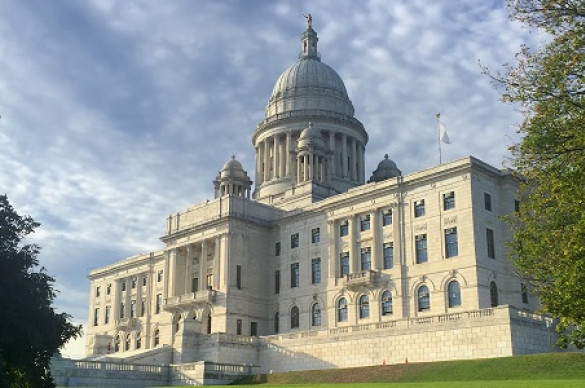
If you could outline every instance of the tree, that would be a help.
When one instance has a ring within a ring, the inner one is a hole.
[[[518,131],[523,135],[521,142],[511,147],[513,167],[522,181],[520,195],[521,202],[520,211],[509,218],[514,238],[510,246],[511,252],[521,276],[528,280],[540,297],[544,311],[559,318],[557,329],[560,335],[559,345],[565,346],[571,343],[582,349],[585,343],[585,72],[585,0],[507,0],[511,17],[546,32],[551,40],[535,52],[524,46],[517,55],[517,63],[512,67],[508,66],[504,75],[491,76],[502,89],[503,101],[520,104],[525,118]]]
[[[22,240],[40,225],[28,216],[20,217],[11,206],[6,195],[1,195],[0,201],[0,387],[54,387],[49,368],[50,357],[71,338],[78,336],[81,331],[81,326],[74,326],[69,322],[70,316],[64,313],[56,313],[51,306],[56,292],[53,288],[54,279],[45,273],[44,267],[37,272],[39,247],[35,245],[22,245]]]

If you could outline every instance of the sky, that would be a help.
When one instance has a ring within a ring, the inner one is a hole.
[[[355,116],[363,123],[370,139],[366,147],[366,178],[387,153],[405,175],[439,164],[435,113],[439,113],[452,144],[442,144],[443,163],[472,155],[500,169],[509,165],[509,146],[520,139],[516,131],[523,118],[518,106],[504,105],[480,66],[500,72],[524,43],[535,48],[547,38],[509,19],[503,0],[371,0],[237,1],[78,0],[40,1],[4,0],[0,17],[0,188],[20,215],[28,214],[42,224],[28,241],[41,245],[40,262],[56,280],[56,309],[70,314],[74,323],[85,324],[88,318],[89,271],[133,255],[160,249],[167,216],[214,197],[212,182],[225,162],[234,154],[252,178],[254,174],[254,152],[251,139],[279,75],[297,60],[301,48],[300,37],[306,26],[303,14],[312,14],[322,60],[341,75],[355,108]],[[83,338],[65,349],[64,355],[83,356]]]

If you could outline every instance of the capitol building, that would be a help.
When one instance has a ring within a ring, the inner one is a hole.
[[[470,156],[404,176],[394,160],[385,155],[373,173],[366,172],[364,163],[368,133],[357,117],[341,76],[323,62],[318,49],[318,37],[310,18],[301,37],[301,52],[297,61],[277,78],[263,118],[251,135],[255,153],[255,166],[244,166],[234,157],[227,161],[213,182],[214,198],[169,215],[160,250],[138,255],[92,271],[85,362],[174,366],[186,376],[194,365],[213,365],[217,378],[240,365],[255,373],[494,357],[551,351],[556,338],[550,319],[534,312],[540,307],[538,299],[516,274],[504,245],[512,236],[501,216],[518,211],[517,183],[509,171],[496,168]],[[166,383],[187,382],[174,377]]]

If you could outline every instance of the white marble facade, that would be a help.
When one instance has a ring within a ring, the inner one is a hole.
[[[435,325],[443,318],[451,321],[444,338],[458,334],[460,317],[511,316],[507,313],[495,313],[504,306],[511,311],[533,311],[539,307],[538,300],[514,274],[503,243],[511,237],[501,216],[515,211],[517,186],[511,174],[469,157],[404,176],[387,156],[366,183],[364,156],[368,136],[363,126],[354,116],[353,107],[340,76],[322,61],[317,50],[317,35],[310,25],[301,37],[301,54],[298,60],[278,78],[263,119],[251,136],[256,154],[254,189],[245,169],[234,157],[226,163],[214,182],[215,198],[169,216],[161,250],[130,258],[90,272],[91,284],[87,355],[123,359],[129,362],[174,363],[205,361],[270,365],[270,369],[279,370],[295,363],[285,362],[279,367],[270,355],[276,345],[283,353],[296,351],[309,356],[297,368],[367,365],[380,361],[363,349],[355,362],[339,362],[339,338],[328,345],[316,346],[324,337],[353,334],[346,341],[372,338],[371,329],[401,328],[401,346],[420,330],[411,327],[413,322]],[[473,333],[484,356],[515,354],[512,321],[489,319],[478,326],[498,327],[491,335]],[[435,346],[443,352],[436,356],[421,355],[420,360],[460,358],[474,358],[473,351],[444,350],[446,342]],[[485,351],[486,343],[496,347],[505,342],[499,349]],[[548,347],[538,345],[531,351],[547,351]],[[396,362],[405,353],[397,351]]]

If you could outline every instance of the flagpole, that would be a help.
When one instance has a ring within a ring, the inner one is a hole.
[[[439,164],[442,164],[441,142],[440,123],[440,113],[438,113],[434,116],[436,116],[437,124],[437,134],[438,144],[439,160]]]

